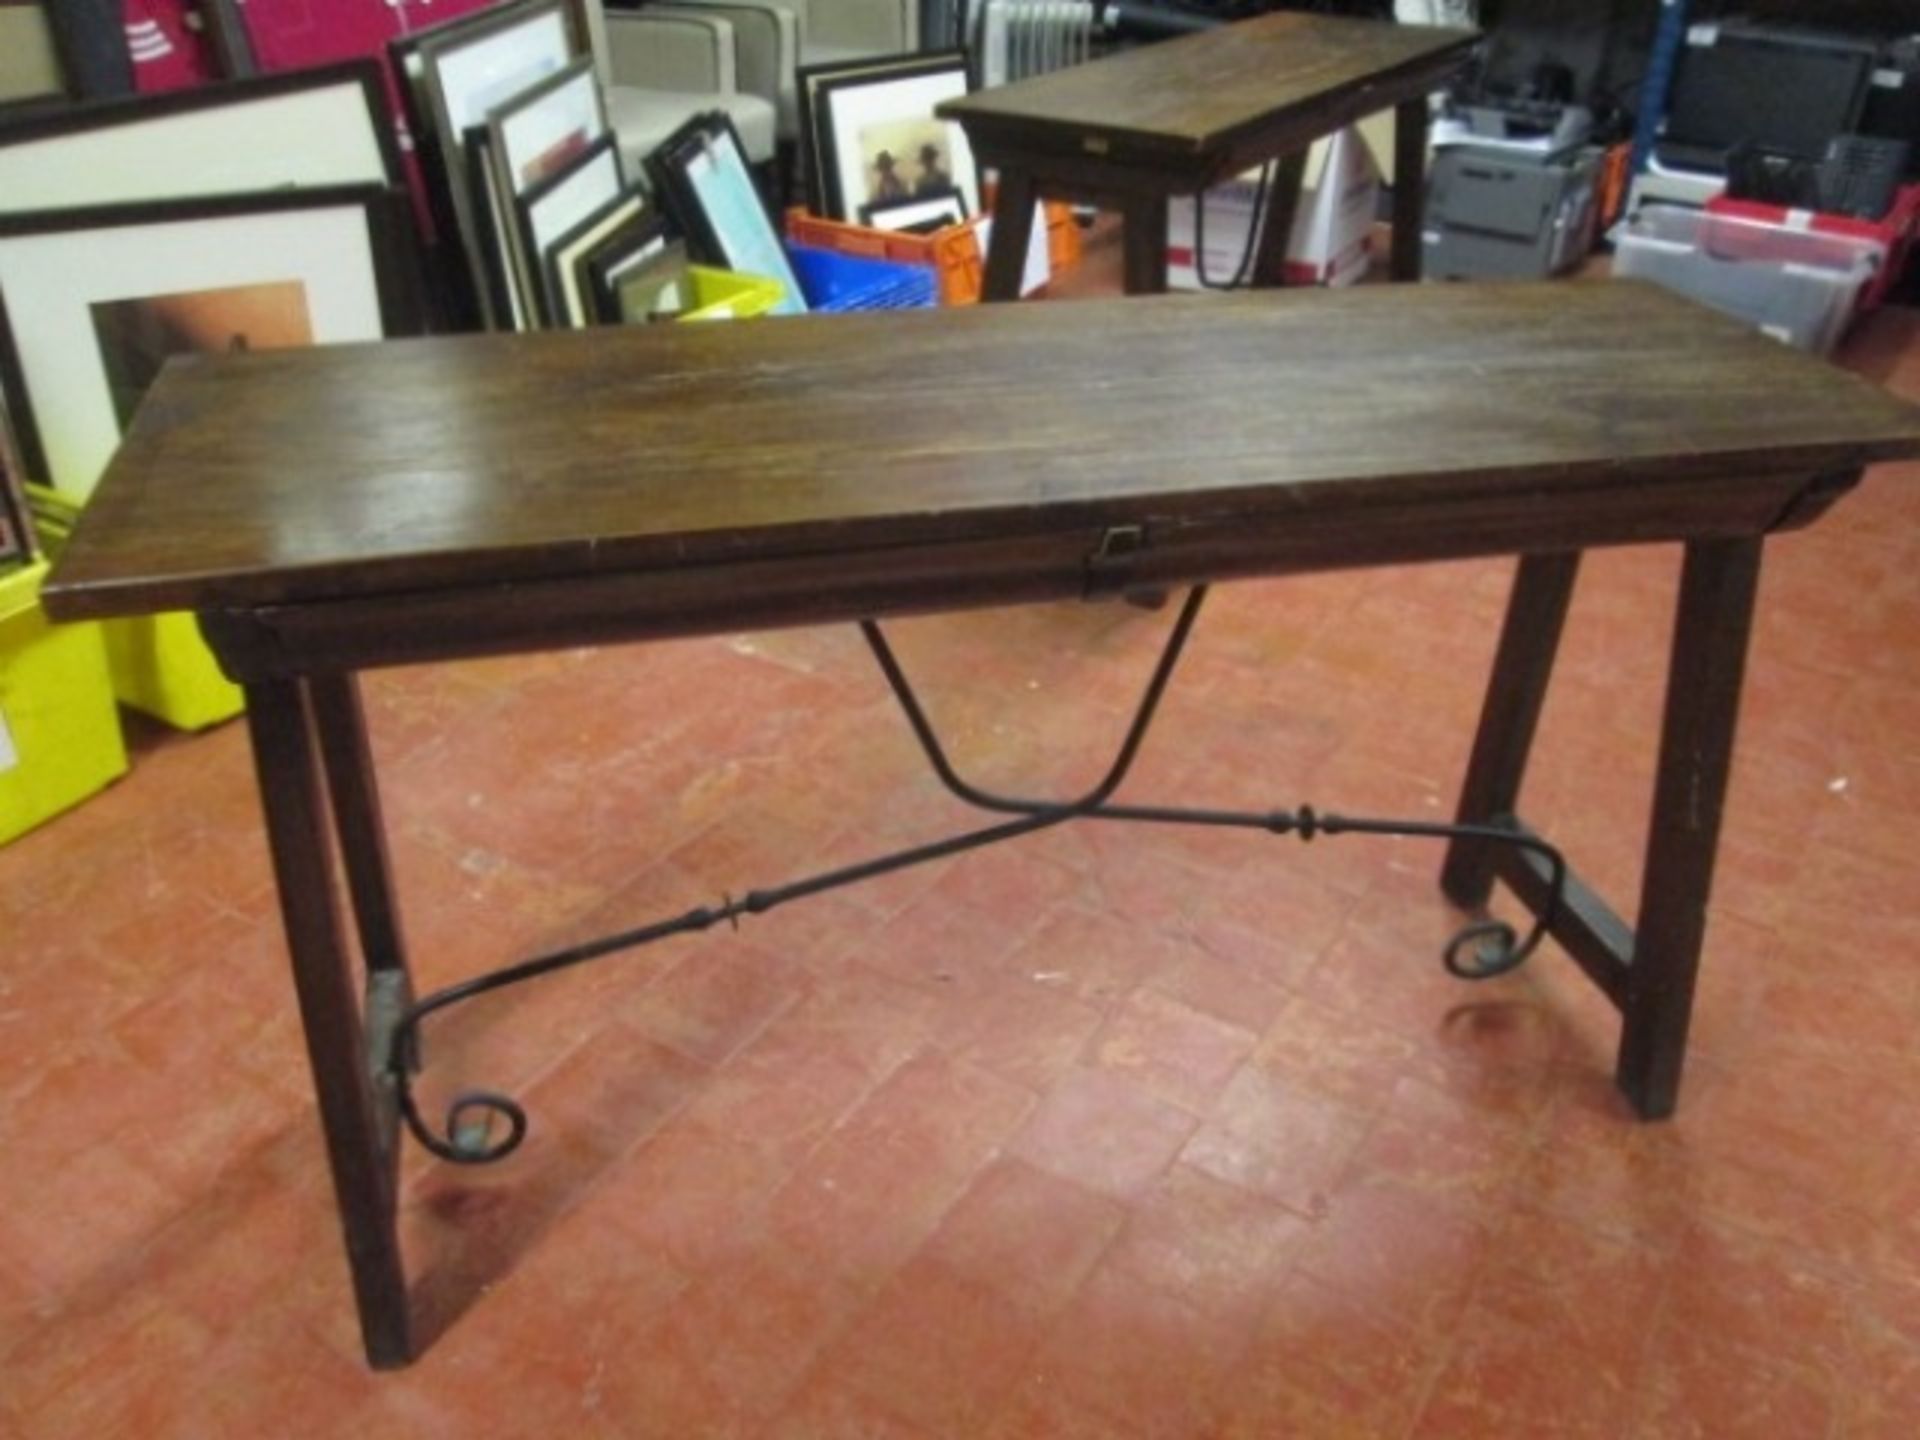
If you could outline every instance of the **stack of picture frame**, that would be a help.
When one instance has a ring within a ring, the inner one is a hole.
[[[90,493],[160,366],[176,355],[378,339],[419,329],[418,271],[396,143],[384,117],[378,64],[368,61],[161,95],[40,112],[0,124],[0,401],[7,466],[23,481],[47,484],[78,501]]]
[[[435,228],[455,255],[462,293],[456,318],[495,330],[527,330],[590,323],[598,314],[591,289],[580,284],[582,248],[631,247],[649,212],[644,197],[623,175],[592,58],[583,51],[581,19],[567,0],[510,0],[503,4],[394,42],[389,53],[402,90]]]
[[[979,172],[961,126],[935,117],[935,105],[970,91],[971,77],[966,53],[951,50],[852,60],[803,68],[796,76],[803,146],[803,170],[810,210],[822,217],[886,229],[925,231],[960,222],[981,213]]]

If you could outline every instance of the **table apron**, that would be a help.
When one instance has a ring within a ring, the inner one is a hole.
[[[1552,495],[1553,524],[1543,524],[1538,492],[1493,489],[1423,502],[1405,498],[1327,510],[1199,517],[1156,514],[1152,502],[1103,509],[1102,523],[1031,536],[917,544],[637,571],[511,580],[493,584],[305,603],[202,609],[201,626],[226,672],[240,682],[565,647],[784,627],[1095,596],[1144,587],[1409,563],[1763,534],[1797,511],[1809,489],[1805,476],[1620,484]]]

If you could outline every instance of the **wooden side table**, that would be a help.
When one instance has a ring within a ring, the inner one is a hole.
[[[1391,107],[1396,113],[1392,272],[1395,280],[1419,279],[1429,96],[1459,70],[1478,38],[1475,32],[1279,12],[945,102],[936,113],[962,124],[978,162],[1000,173],[994,211],[996,236],[1025,234],[1037,199],[1070,199],[1114,208],[1123,216],[1127,294],[1165,291],[1168,202],[1175,195],[1194,195],[1255,165],[1275,162],[1252,280],[1257,286],[1280,283],[1310,144],[1365,116]],[[1001,242],[990,248],[982,295],[989,301],[1019,296],[1025,247]]]
[[[455,1163],[500,1159],[529,1121],[511,1097],[469,1092],[440,1120],[414,1099],[422,1027],[459,1000],[614,952],[766,913],[820,891],[1059,824],[1129,821],[1238,828],[1256,837],[1380,831],[1449,840],[1443,885],[1471,908],[1502,878],[1535,919],[1528,938],[1483,918],[1447,954],[1465,979],[1511,967],[1550,933],[1623,1015],[1616,1078],[1643,1117],[1666,1116],[1676,1103],[1764,537],[1815,519],[1875,460],[1920,456],[1920,409],[1661,291],[1614,282],[1180,297],[342,346],[200,359],[162,373],[43,594],[56,618],[99,618],[190,608],[247,696],[257,773],[301,1014],[370,1361],[404,1365],[415,1347],[396,1213],[403,1137]],[[415,996],[356,677],[374,667],[646,638],[857,621],[942,783],[989,817],[978,827],[827,872],[791,879]],[[1114,798],[1213,580],[1472,556],[1522,557],[1456,823],[1358,819],[1294,805],[1222,812]],[[986,793],[952,766],[877,622],[891,615],[1110,593],[1135,585],[1192,585],[1123,747],[1101,783],[1078,797],[1029,799]],[[1519,788],[1581,553],[1593,545],[1681,544],[1685,560],[1643,886],[1631,927],[1518,818]]]

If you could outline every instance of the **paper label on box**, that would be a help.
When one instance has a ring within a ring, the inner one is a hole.
[[[0,774],[5,774],[18,767],[20,760],[19,754],[6,719],[4,710],[0,710]]]

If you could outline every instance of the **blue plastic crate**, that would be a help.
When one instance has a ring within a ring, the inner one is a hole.
[[[845,255],[812,247],[789,246],[790,258],[810,310],[830,312],[931,307],[937,303],[937,278],[931,267]]]

